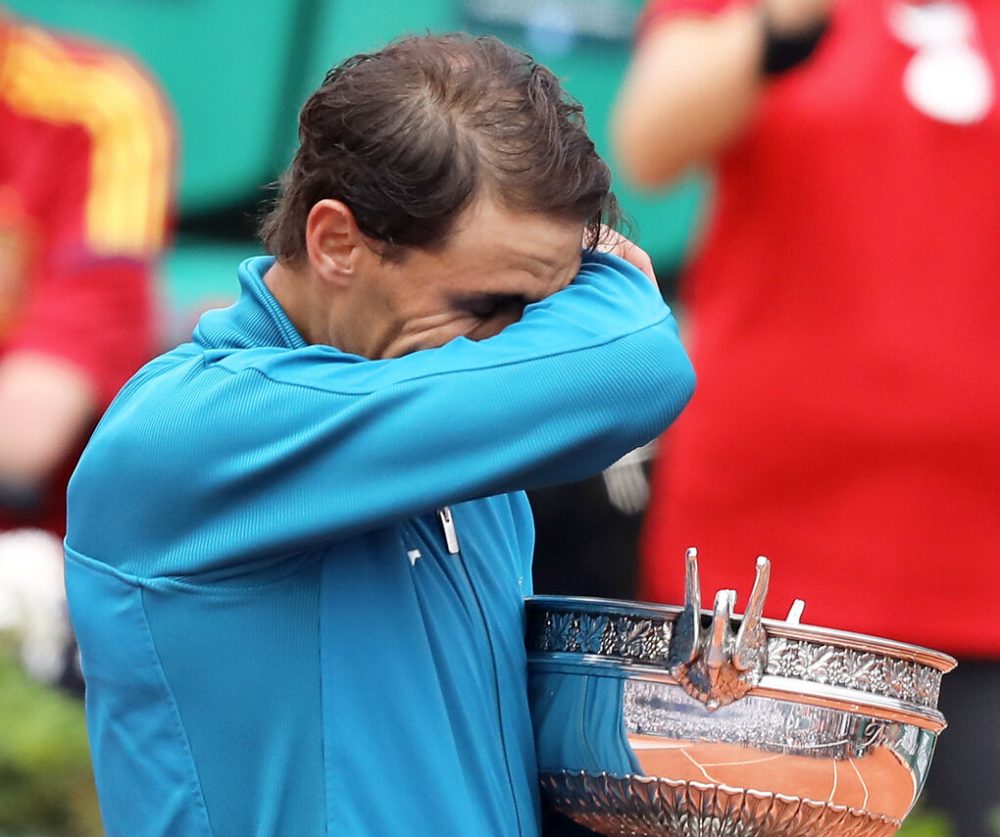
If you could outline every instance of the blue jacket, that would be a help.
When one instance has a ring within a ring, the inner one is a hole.
[[[240,267],[241,297],[233,307],[205,314],[190,342],[149,363],[127,384],[100,424],[70,481],[66,588],[87,680],[87,717],[102,813],[110,835],[284,835],[532,837],[539,832],[535,753],[527,700],[521,598],[530,593],[533,526],[523,489],[575,480],[593,474],[665,429],[693,391],[693,373],[657,290],[637,270],[611,256],[588,256],[571,286],[527,308],[521,320],[480,343],[463,339],[397,359],[373,362],[326,345],[306,345],[261,280],[271,260],[251,258]]]

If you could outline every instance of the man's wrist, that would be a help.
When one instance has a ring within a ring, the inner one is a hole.
[[[829,29],[830,18],[826,16],[800,26],[790,27],[778,25],[765,6],[760,9],[760,24],[762,33],[761,74],[766,77],[775,77],[783,74],[807,61],[814,53]]]

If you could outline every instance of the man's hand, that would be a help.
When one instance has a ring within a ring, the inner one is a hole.
[[[597,250],[614,255],[628,262],[641,271],[656,285],[658,285],[651,259],[647,253],[637,245],[616,231],[606,226],[602,226],[600,238]]]

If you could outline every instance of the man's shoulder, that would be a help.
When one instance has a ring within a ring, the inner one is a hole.
[[[182,431],[185,425],[197,425],[207,415],[219,416],[245,407],[249,399],[260,402],[278,394],[267,395],[269,390],[283,391],[283,385],[330,392],[336,389],[334,367],[341,354],[326,347],[309,347],[299,350],[276,347],[209,347],[189,342],[173,348],[147,363],[134,374],[111,404],[101,424],[129,432],[133,422],[141,416],[170,416],[163,429],[171,434]],[[116,419],[125,415],[124,426]]]
[[[166,424],[174,423],[184,415],[184,399],[191,391],[186,385],[198,377],[204,365],[203,353],[194,343],[186,343],[172,349],[147,362],[128,380],[109,405],[91,440],[124,431],[129,432],[134,429],[137,420],[144,420],[144,416],[159,414],[165,416],[169,413],[173,418]]]
[[[74,481],[79,487],[91,478],[102,479],[110,471],[149,470],[152,466],[161,471],[167,470],[186,457],[192,440],[210,434],[217,423],[211,419],[227,399],[219,397],[211,382],[205,383],[205,362],[202,350],[192,342],[173,349],[148,362],[135,373],[110,404],[93,433],[76,469]]]

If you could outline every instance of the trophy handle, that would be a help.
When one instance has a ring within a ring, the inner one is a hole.
[[[686,553],[685,607],[676,622],[667,657],[667,666],[671,674],[688,693],[712,709],[729,704],[741,698],[760,682],[767,663],[767,635],[762,621],[770,574],[770,562],[763,555],[757,559],[755,583],[738,634],[734,637],[732,627],[732,617],[736,599],[735,590],[720,590],[716,595],[711,623],[707,631],[702,632],[700,602],[700,586],[696,549],[690,548]]]
[[[770,571],[770,561],[765,557],[760,555],[757,559],[755,580],[737,637],[732,659],[736,668],[744,672],[757,668],[762,668],[766,654],[767,638],[762,622],[764,605],[768,591]]]
[[[701,638],[701,607],[700,584],[697,558],[698,554],[696,547],[691,547],[686,550],[685,559],[685,602],[683,610],[675,622],[667,659],[667,667],[672,671],[680,666],[688,665],[696,659]]]

